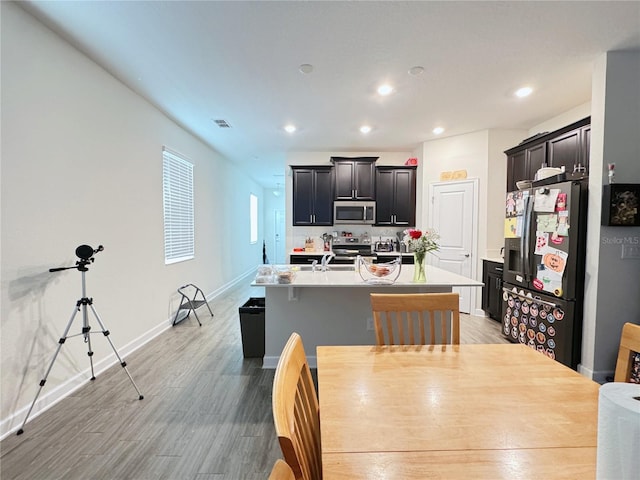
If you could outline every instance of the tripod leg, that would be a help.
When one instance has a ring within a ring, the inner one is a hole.
[[[83,323],[82,334],[84,335],[85,343],[87,343],[88,353],[87,353],[90,362],[91,376],[90,380],[93,381],[96,377],[95,378],[93,359],[93,353],[91,345],[91,339],[90,332],[91,328],[88,322],[87,305],[88,304],[90,305],[92,300],[85,298],[81,299],[82,304],[83,318]]]
[[[34,406],[44,386],[53,366],[62,346],[65,342],[69,331],[75,317],[79,310],[79,302],[74,308],[71,316],[62,336],[58,342],[58,346],[44,376],[39,384],[39,388],[25,418],[20,428],[17,432],[17,435],[21,435],[24,431],[24,427],[26,424]]]
[[[109,343],[120,363],[126,373],[139,396],[139,400],[142,400],[144,397],[141,393],[134,381],[127,368],[126,367],[126,362],[121,358],[114,345],[109,337],[110,333],[105,327],[99,316],[96,311],[92,304],[89,304],[90,307],[99,324],[103,334],[107,339]]]

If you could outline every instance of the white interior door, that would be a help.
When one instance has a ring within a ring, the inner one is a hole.
[[[436,183],[430,184],[429,225],[440,234],[440,249],[435,254],[427,256],[431,264],[440,268],[471,278],[475,278],[475,270],[477,242],[477,179],[456,182]],[[454,290],[460,294],[460,311],[466,313],[474,312],[476,296],[471,287],[455,287]]]
[[[284,210],[275,210],[274,215],[275,226],[274,229],[274,256],[272,264],[284,264],[289,262],[285,258],[285,246],[284,242],[285,234],[285,228],[284,224],[285,218],[285,214]]]

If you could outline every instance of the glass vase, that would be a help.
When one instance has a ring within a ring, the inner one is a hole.
[[[414,270],[413,283],[426,283],[425,264],[425,253],[420,253],[414,252]]]

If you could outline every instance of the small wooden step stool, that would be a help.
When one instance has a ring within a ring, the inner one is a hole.
[[[181,321],[189,317],[189,316],[192,311],[200,327],[202,325],[197,315],[196,310],[203,305],[206,305],[212,317],[215,316],[214,315],[210,307],[202,290],[193,284],[185,284],[177,290],[181,297],[181,301],[175,316],[173,323],[174,326]],[[186,315],[179,319],[180,313],[186,311],[187,311]],[[201,299],[198,298],[199,295]]]

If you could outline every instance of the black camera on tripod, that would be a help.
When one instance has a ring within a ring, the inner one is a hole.
[[[97,249],[95,249],[88,245],[81,245],[76,248],[75,253],[80,260],[76,261],[76,266],[70,267],[63,267],[53,268],[49,269],[49,272],[56,272],[75,268],[82,272],[88,271],[87,265],[94,262],[93,254],[103,251],[104,247],[100,244]]]
[[[91,246],[87,245],[81,245],[77,247],[75,252],[77,256],[81,259],[85,261],[93,261],[93,256],[94,254],[104,250],[104,248],[101,244],[95,251]]]
[[[76,248],[75,255],[81,259],[75,263],[78,265],[78,269],[82,271],[84,268],[86,271],[86,265],[94,261],[93,255],[104,250],[104,246],[100,245],[94,250],[91,246],[87,245],[81,245]]]

